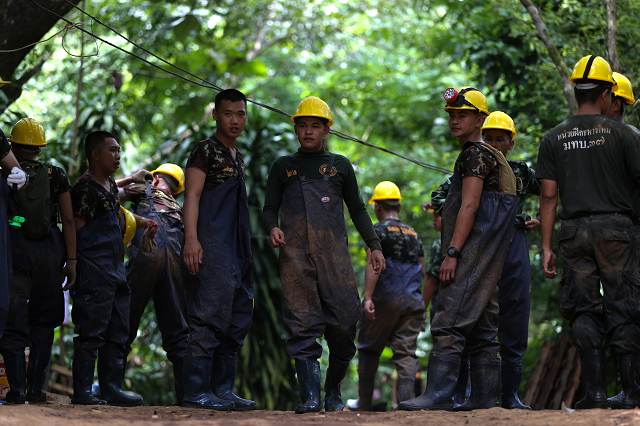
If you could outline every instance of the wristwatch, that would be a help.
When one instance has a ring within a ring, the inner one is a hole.
[[[460,253],[456,247],[454,246],[450,246],[447,250],[446,252],[447,256],[453,257],[455,258],[459,257]]]

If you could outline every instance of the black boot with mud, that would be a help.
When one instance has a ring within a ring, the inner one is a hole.
[[[222,400],[230,401],[234,403],[233,411],[244,411],[257,409],[255,401],[244,399],[234,394],[234,385],[236,374],[236,354],[231,355],[214,356],[211,379],[211,387],[212,393]]]
[[[96,359],[76,359],[73,360],[72,370],[73,372],[73,379],[74,395],[71,401],[72,404],[83,405],[106,405],[107,402],[96,397],[92,394],[91,389],[93,384]]]
[[[123,392],[121,388],[124,376],[124,358],[98,358],[97,368],[100,390],[100,396],[110,405],[128,407],[138,406],[142,405],[144,401],[142,397],[138,396],[129,395]]]
[[[627,355],[619,357],[620,376],[621,380],[623,397],[620,406],[623,409],[634,409],[640,406],[640,356],[636,355]]]
[[[10,389],[2,400],[8,404],[25,404],[26,374],[26,363],[24,351],[12,352],[5,351],[3,354],[7,378]]]
[[[184,362],[183,357],[179,359],[175,359],[173,362],[174,384],[176,396],[176,401],[173,405],[181,406],[183,402],[184,396],[184,380],[183,376],[184,366]]]
[[[582,409],[607,408],[607,400],[605,386],[605,360],[604,351],[600,349],[594,349],[580,352],[581,372],[581,380],[586,393],[582,399],[575,403],[575,409]]]
[[[33,343],[29,356],[30,360],[27,372],[27,385],[26,400],[31,404],[46,404],[47,400],[46,394],[42,389],[45,378],[45,374],[51,357],[51,348],[47,349],[37,349]]]
[[[521,402],[518,396],[518,390],[521,382],[522,368],[521,363],[509,363],[503,362],[501,368],[502,396],[502,400],[501,407],[507,409],[518,409],[531,410],[531,408]]]
[[[471,385],[471,394],[464,404],[454,407],[453,411],[470,411],[478,409],[485,409],[492,408],[497,406],[497,398],[500,385],[500,362],[479,361],[477,362],[472,362],[470,367]]]
[[[201,359],[186,357],[184,359],[184,371],[183,375],[184,381],[184,397],[182,406],[189,408],[202,408],[223,411],[228,411],[234,409],[234,403],[230,401],[222,400],[212,393],[211,388],[211,378],[213,359]]]
[[[325,392],[325,411],[340,411],[344,410],[344,404],[341,395],[341,384],[345,377],[349,367],[349,361],[342,361],[330,355],[329,358],[329,365],[327,370],[325,384],[324,388]]]
[[[360,377],[358,384],[358,399],[351,399],[347,401],[347,408],[351,411],[372,411],[372,401],[375,379],[375,377]]]
[[[459,372],[459,360],[430,356],[427,369],[427,381],[426,388],[422,395],[416,398],[401,402],[397,405],[399,410],[413,411],[424,410],[443,410],[450,411],[453,407],[453,403],[452,396],[456,386]]]
[[[470,388],[469,383],[469,358],[462,358],[459,373],[457,384],[452,397],[453,399],[453,406],[463,405],[469,396],[469,392]]]
[[[410,400],[414,391],[415,383],[415,377],[399,377],[397,387],[397,399],[398,403],[405,401]]]
[[[295,364],[299,382],[301,387],[300,392],[300,396],[302,403],[295,408],[295,413],[301,414],[320,411],[322,407],[320,392],[321,384],[320,366],[318,360],[296,360]]]

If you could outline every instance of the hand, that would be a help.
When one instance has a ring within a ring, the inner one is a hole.
[[[25,185],[27,181],[27,177],[24,171],[17,167],[13,167],[10,174],[8,175],[7,180],[8,185],[11,186],[14,184],[17,185],[17,188],[20,189]]]
[[[455,278],[455,272],[457,265],[457,258],[449,256],[445,256],[445,258],[441,266],[439,279],[441,283],[445,285],[450,284]]]
[[[531,231],[537,229],[541,227],[541,224],[539,220],[537,219],[533,219],[526,222],[525,223],[525,230],[527,231]]]
[[[380,275],[386,268],[386,261],[381,250],[371,250],[370,262],[376,275]]]
[[[184,262],[188,270],[191,275],[195,275],[198,271],[199,265],[203,260],[203,251],[201,246],[197,238],[192,240],[187,240],[184,247],[183,254]]]
[[[286,244],[284,235],[283,231],[279,228],[277,227],[273,227],[270,232],[270,243],[274,249],[275,248],[276,248]]]
[[[63,292],[69,289],[75,284],[76,276],[76,270],[77,260],[67,260],[62,272],[64,278],[66,276],[67,283],[63,288]]]
[[[541,264],[544,275],[548,279],[552,279],[557,276],[556,263],[556,258],[552,250],[543,248],[543,256]]]
[[[140,184],[144,184],[146,179],[147,180],[151,180],[151,182],[154,178],[152,174],[146,170],[141,170],[131,175],[131,178],[134,183]]]
[[[158,225],[153,220],[147,219],[143,219],[142,221],[142,225],[143,229],[145,229],[152,228],[150,234],[151,238],[155,238],[157,233]]]
[[[364,303],[364,310],[366,317],[370,320],[375,320],[375,307],[373,301],[369,298],[370,299],[365,298]]]

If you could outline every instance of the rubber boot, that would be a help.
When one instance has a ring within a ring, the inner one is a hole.
[[[92,394],[91,390],[93,382],[96,359],[82,359],[74,358],[72,366],[74,395],[71,401],[72,404],[87,405],[106,405],[107,402],[96,397]]]
[[[230,401],[234,403],[233,411],[244,411],[257,409],[255,401],[244,399],[234,394],[234,385],[236,374],[236,354],[229,355],[214,356],[213,360],[211,380],[211,387],[212,393],[222,400]]]
[[[619,356],[619,363],[623,397],[621,407],[623,409],[633,409],[640,406],[640,356],[636,355]]]
[[[176,401],[175,405],[180,406],[182,405],[184,397],[184,381],[183,377],[184,365],[183,358],[177,358],[172,362],[174,378],[174,384],[176,396]]]
[[[343,361],[329,354],[329,365],[327,370],[325,384],[324,388],[325,392],[325,411],[340,411],[344,410],[344,404],[341,395],[341,384],[345,377],[349,367],[349,361]]]
[[[431,355],[429,359],[427,370],[427,381],[426,388],[422,395],[416,398],[405,401],[398,404],[398,409],[410,411],[425,410],[443,410],[450,411],[453,407],[452,395],[455,389],[457,383],[460,364],[460,359],[452,357],[440,357]]]
[[[602,349],[586,350],[579,353],[581,365],[581,380],[586,393],[585,397],[579,401],[575,403],[575,409],[607,408],[607,401],[605,387],[605,361],[604,352]]]
[[[415,382],[415,377],[398,377],[397,394],[397,401],[398,403],[409,400],[411,399],[414,390]]]
[[[464,404],[467,399],[469,395],[470,386],[469,381],[470,381],[469,374],[469,358],[462,358],[460,366],[458,380],[453,395],[453,403],[454,407]]]
[[[372,400],[376,373],[379,365],[379,355],[362,350],[363,351],[358,351],[358,364],[357,369],[359,378],[358,393],[358,399],[351,399],[347,401],[347,406],[350,411],[372,411]]]
[[[525,405],[519,400],[518,391],[521,382],[522,370],[522,365],[520,362],[516,363],[507,363],[503,362],[501,368],[502,396],[501,395],[502,404],[502,408],[509,409],[517,409],[532,410],[529,406]]]
[[[143,398],[139,396],[130,396],[123,392],[121,388],[124,376],[124,358],[98,358],[97,367],[98,375],[98,379],[100,387],[100,397],[106,401],[110,405],[128,407],[138,406],[143,404]]]
[[[45,378],[45,374],[51,358],[51,347],[40,351],[33,343],[31,349],[30,347],[29,363],[27,371],[27,386],[26,400],[32,404],[46,404],[47,400],[46,394],[42,389]]]
[[[17,352],[7,352],[3,353],[5,367],[7,379],[10,389],[2,400],[9,404],[25,404],[26,374],[26,362],[25,355],[23,351]]]
[[[471,386],[471,392],[469,397],[464,404],[454,407],[453,411],[469,411],[479,409],[487,409],[497,406],[497,398],[500,385],[500,363],[489,360],[481,360],[472,362],[470,366]]]
[[[220,399],[211,392],[211,376],[213,359],[200,359],[185,357],[184,362],[183,381],[184,379],[184,396],[182,406],[190,408],[203,408],[222,411],[232,410],[234,406],[233,402]]]
[[[302,403],[295,408],[295,413],[301,414],[320,411],[322,406],[320,394],[321,381],[320,368],[318,360],[296,360],[296,369],[299,383],[301,387],[300,396]]]

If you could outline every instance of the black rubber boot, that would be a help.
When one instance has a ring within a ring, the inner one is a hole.
[[[107,402],[96,397],[92,394],[91,390],[94,378],[94,372],[96,360],[94,359],[82,359],[74,358],[72,366],[74,395],[71,401],[72,404],[85,405],[106,405]]]
[[[575,409],[582,409],[607,408],[607,400],[605,386],[605,362],[604,351],[600,349],[583,351],[579,353],[581,365],[581,380],[586,393],[585,397],[579,401],[575,403]]]
[[[474,361],[470,365],[471,387],[470,396],[464,404],[454,407],[453,411],[469,411],[479,409],[487,409],[497,406],[497,398],[500,385],[500,363],[489,360]]]
[[[222,400],[230,401],[234,403],[233,411],[244,411],[257,409],[255,401],[244,399],[234,394],[234,385],[236,374],[236,357],[235,353],[232,355],[214,356],[213,361],[211,380],[211,387],[212,393]]]
[[[341,384],[345,377],[349,367],[349,361],[343,361],[329,354],[329,365],[327,370],[325,384],[324,388],[325,392],[325,411],[340,411],[344,410],[344,404],[341,395]]]
[[[302,403],[295,408],[295,413],[301,414],[320,411],[322,406],[320,394],[321,381],[320,368],[318,360],[296,360],[296,369],[299,383],[301,387],[300,396]]]
[[[620,372],[623,398],[620,409],[633,409],[640,406],[640,356],[636,355],[626,355],[619,357]]]
[[[128,407],[138,406],[143,404],[143,398],[139,396],[130,396],[123,392],[121,388],[124,376],[124,358],[99,358],[97,364],[98,378],[100,389],[100,397],[106,401],[110,405]]]
[[[607,407],[613,409],[622,409],[623,400],[625,399],[625,395],[624,390],[620,392],[620,393],[613,397],[607,398]]]
[[[522,365],[520,362],[516,363],[507,363],[503,362],[501,368],[502,396],[502,408],[509,409],[517,409],[532,410],[529,406],[525,405],[519,400],[518,391],[521,382],[522,370]]]
[[[453,395],[453,403],[454,407],[464,404],[467,399],[469,395],[469,390],[470,386],[469,381],[469,358],[462,358],[460,366],[458,380]]]
[[[372,411],[372,400],[376,373],[379,365],[379,355],[365,351],[358,351],[358,364],[357,369],[359,378],[358,391],[358,399],[352,399],[347,401],[347,406],[350,411]]]
[[[453,407],[452,395],[455,389],[458,377],[460,362],[459,358],[430,356],[427,369],[427,381],[426,388],[422,395],[416,398],[405,401],[398,404],[398,409],[410,411],[425,410],[443,410],[450,411]]]
[[[405,401],[410,400],[414,391],[415,379],[414,377],[398,377],[397,394],[397,402],[399,403]]]
[[[181,406],[184,398],[184,381],[183,377],[184,365],[183,358],[177,358],[172,362],[174,377],[174,384],[176,396],[176,401],[175,405]]]
[[[203,408],[224,411],[232,410],[234,406],[233,402],[220,399],[211,392],[211,376],[213,359],[200,359],[184,357],[184,369],[183,373],[184,383],[184,397],[182,405],[189,408]]]
[[[43,350],[39,349],[34,345],[30,349],[28,370],[27,371],[27,386],[26,400],[32,404],[45,404],[47,401],[46,394],[42,389],[45,378],[45,374],[51,358],[51,347]]]
[[[15,352],[5,352],[3,355],[7,379],[10,389],[3,399],[7,404],[25,404],[26,374],[26,368],[27,370],[25,355],[23,351]]]

